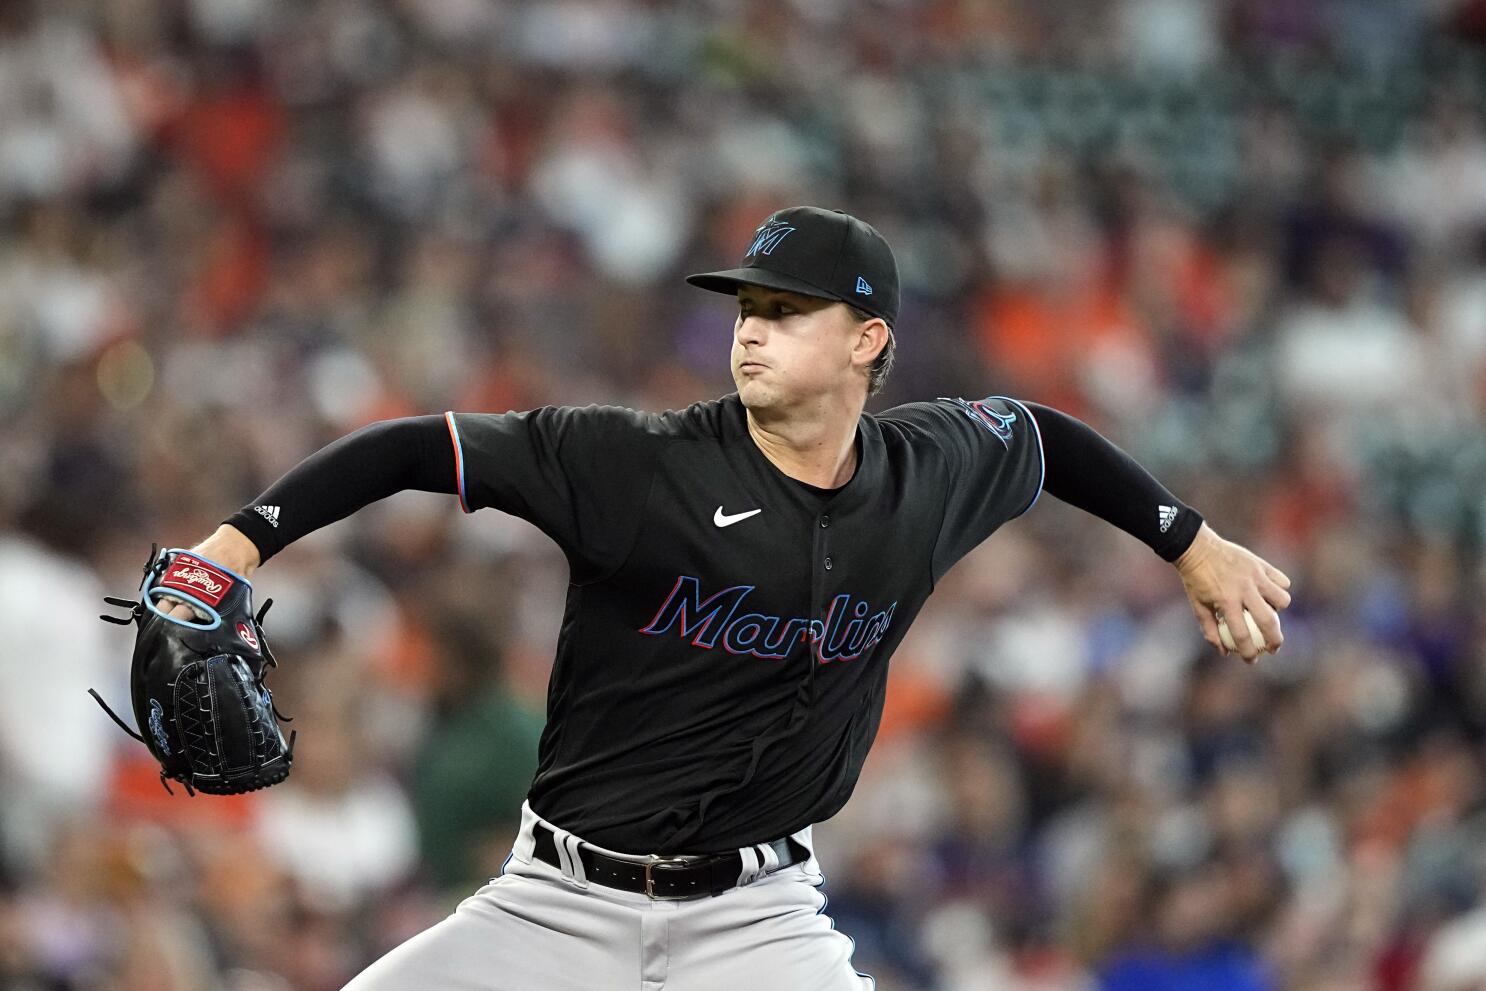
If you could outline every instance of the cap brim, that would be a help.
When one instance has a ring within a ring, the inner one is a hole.
[[[790,292],[821,299],[842,300],[841,296],[800,279],[762,269],[746,267],[730,270],[689,275],[685,281],[689,284],[705,290],[732,295],[740,285],[750,285]]]

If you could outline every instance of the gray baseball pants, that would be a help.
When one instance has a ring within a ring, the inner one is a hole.
[[[815,857],[783,870],[759,861],[753,849],[744,850],[743,884],[719,895],[686,901],[660,901],[587,882],[580,859],[570,855],[580,840],[539,818],[524,805],[522,829],[502,874],[461,903],[450,917],[389,952],[350,983],[344,991],[737,991],[750,987],[779,991],[869,991],[876,983],[851,967],[852,941],[825,914],[824,880]],[[555,831],[562,868],[534,859],[532,826],[539,821]],[[640,863],[650,858],[592,847],[599,852]],[[792,838],[811,850],[811,830],[807,827]]]

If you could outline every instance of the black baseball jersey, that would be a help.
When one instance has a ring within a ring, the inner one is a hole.
[[[787,477],[768,460],[747,432],[745,407],[732,395],[677,411],[652,413],[612,407],[550,408],[507,414],[448,414],[463,508],[495,507],[534,523],[563,547],[572,568],[530,804],[537,813],[597,845],[628,852],[678,854],[717,851],[774,839],[834,815],[848,800],[877,729],[883,706],[889,658],[939,578],[969,550],[1037,500],[1044,470],[1038,426],[1024,405],[1008,399],[912,403],[859,420],[855,477],[839,489],[824,491]]]

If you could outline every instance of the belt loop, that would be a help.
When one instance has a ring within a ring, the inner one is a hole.
[[[581,841],[570,833],[563,833],[563,845],[568,849],[568,858],[571,868],[571,878],[578,887],[586,889],[589,885],[586,875],[586,869],[581,857],[580,850]]]
[[[763,874],[768,874],[778,869],[780,865],[780,860],[777,851],[772,843],[759,845],[759,849],[762,855],[763,862],[760,871]]]
[[[762,870],[762,862],[755,847],[743,847],[738,849],[742,867],[736,884],[741,887],[751,883],[758,878]]]
[[[528,803],[524,801],[522,807],[522,816],[520,828],[512,851],[515,857],[523,863],[530,864],[534,858],[535,852],[535,829],[537,825],[538,818]]]
[[[575,884],[579,883],[572,870],[572,851],[568,847],[568,839],[572,839],[572,834],[564,829],[558,829],[553,825],[553,847],[557,847],[557,869],[562,872],[563,877]]]

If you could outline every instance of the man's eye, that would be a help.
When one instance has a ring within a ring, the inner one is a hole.
[[[777,312],[781,315],[791,315],[798,312],[796,309],[788,305],[781,305],[777,308]]]

